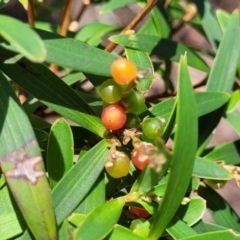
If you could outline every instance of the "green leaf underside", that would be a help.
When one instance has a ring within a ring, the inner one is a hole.
[[[207,207],[215,223],[221,226],[232,229],[236,231],[240,232],[239,218],[235,212],[227,202],[216,192],[211,188],[207,186],[201,186],[198,190],[199,195],[205,199],[207,203]]]
[[[227,180],[231,179],[231,173],[228,171],[223,167],[211,161],[198,157],[195,160],[195,162],[192,174],[200,178],[210,179],[223,180]]]
[[[0,73],[0,110],[2,118],[0,121],[1,134],[0,143],[1,147],[0,156],[0,160],[1,168],[6,178],[9,187],[29,227],[36,238],[42,239],[55,238],[56,236],[56,232],[55,219],[50,194],[50,190],[47,179],[45,175],[43,163],[40,153],[40,151],[34,136],[34,132],[26,115],[22,109],[14,92],[1,72]]]
[[[37,32],[43,40],[46,47],[48,53],[46,61],[50,63],[55,63],[59,65],[84,72],[108,77],[111,76],[110,67],[111,63],[117,58],[112,54],[108,53],[100,49],[93,47],[74,39],[62,37],[53,33],[48,32],[38,29]]]
[[[181,240],[210,240],[214,239],[221,240],[231,239],[232,240],[236,240],[240,239],[240,235],[231,230],[222,230],[224,231],[220,231],[205,233],[188,237],[178,239]]]
[[[51,187],[54,188],[58,182],[70,169],[73,165],[74,150],[73,147],[73,136],[69,124],[63,119],[57,119],[52,126],[49,136],[47,152],[47,166],[49,179]]]
[[[52,193],[53,203],[54,203],[57,222],[59,224],[72,212],[83,199],[87,194],[93,185],[104,168],[104,164],[105,160],[109,153],[105,139],[100,142],[96,145],[83,156],[67,173],[59,182],[53,190]],[[62,191],[63,188],[66,191]],[[88,160],[91,159],[91,161]],[[81,192],[81,194],[78,193]]]
[[[125,202],[123,198],[118,198],[113,200],[112,200],[98,207],[93,210],[87,215],[86,216],[77,228],[74,233],[75,240],[76,239],[86,239],[91,240],[102,239],[112,230],[114,226],[117,222],[121,214],[123,206],[124,206]]]
[[[165,194],[154,217],[152,225],[149,234],[149,239],[156,239],[162,234],[172,218],[180,204],[189,184],[194,165],[194,161],[197,147],[197,113],[195,99],[188,70],[187,68],[186,57],[181,57],[178,79],[179,86],[178,87],[176,122],[177,126],[176,133],[174,139],[174,143],[173,156],[170,165],[170,169],[168,183]],[[188,145],[189,141],[191,142],[191,146]]]
[[[5,39],[20,53],[21,53],[25,56],[30,60],[36,62],[41,62],[45,60],[47,53],[46,49],[43,42],[35,31],[28,26],[18,20],[8,16],[4,15],[0,15],[0,35]]]
[[[123,35],[118,35],[110,37],[111,41],[122,45],[126,47],[135,49],[148,52],[149,53],[155,54],[163,58],[168,59],[172,61],[179,62],[180,56],[186,52],[188,53],[189,66],[196,68],[203,71],[208,72],[209,68],[205,62],[191,49],[187,47],[180,43],[169,40],[164,38],[160,38],[157,36],[152,36],[140,34],[121,34]]]
[[[103,136],[105,129],[100,119],[96,115],[89,105],[72,89],[68,86],[45,66],[40,64],[34,64],[24,59],[22,63],[18,62],[13,64],[4,64],[0,65],[0,68],[11,78],[18,84],[27,91],[43,103],[62,115],[79,124],[83,127],[95,133],[100,136]]]
[[[237,141],[228,143],[216,146],[206,155],[202,158],[212,161],[220,160],[225,162],[225,164],[230,165],[239,165],[240,163],[240,150],[239,152],[240,146],[240,140]]]

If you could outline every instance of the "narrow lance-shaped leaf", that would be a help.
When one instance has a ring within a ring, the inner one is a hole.
[[[138,68],[138,71],[141,71],[143,74],[143,76],[138,83],[136,87],[140,92],[145,92],[151,87],[154,77],[153,73],[154,71],[153,66],[151,60],[149,56],[146,52],[132,49],[128,48],[125,49],[126,54],[130,60],[136,64]]]
[[[239,41],[240,37],[240,33],[239,16],[233,13],[226,30],[223,36],[214,61],[213,66],[209,75],[208,82],[207,80],[206,90],[208,91],[231,92],[235,79],[235,75],[240,51],[240,45]]]
[[[221,39],[222,35],[222,33],[220,27],[216,18],[216,15],[214,10],[209,0],[194,0],[193,2],[195,3],[198,9],[198,13],[200,14],[201,19],[201,23],[207,37],[212,46],[215,50],[216,51],[218,47],[218,45]]]
[[[156,239],[161,236],[165,229],[176,212],[185,194],[191,178],[197,146],[197,113],[195,99],[188,70],[187,68],[186,55],[185,57],[181,57],[178,78],[178,91],[177,100],[176,121],[177,125],[174,142],[173,156],[170,165],[170,169],[168,182],[165,194],[154,217],[148,238],[151,239]],[[190,141],[192,145],[188,145]]]
[[[116,59],[116,56],[103,50],[93,47],[74,39],[62,37],[62,36],[38,29],[36,31],[42,39],[46,47],[47,51],[47,56],[46,61],[50,63],[53,62],[59,65],[84,72],[104,76],[111,76],[110,67],[111,63]]]
[[[9,187],[29,227],[36,239],[52,239],[56,238],[56,225],[50,193],[50,188],[45,173],[42,159],[39,148],[29,121],[26,115],[22,109],[15,94],[11,88],[7,80],[0,71],[0,113],[1,111],[0,130],[1,133],[0,142],[1,149],[0,154],[0,162],[1,168],[6,178]]]
[[[191,49],[180,43],[169,40],[164,38],[160,38],[157,36],[152,36],[140,34],[120,34],[122,35],[117,35],[110,37],[110,40],[114,42],[130,48],[148,52],[149,53],[155,54],[165,59],[168,59],[172,61],[179,62],[180,56],[186,52],[188,52],[189,65],[193,67],[201,70],[207,72],[209,71],[209,68],[205,62]]]
[[[0,64],[0,68],[12,79],[24,89],[37,98],[43,103],[62,115],[77,123],[83,127],[95,133],[100,136],[102,136],[106,130],[101,121],[92,108],[72,89],[48,69],[48,68],[41,64],[33,64],[25,59],[14,63],[10,63]],[[1,54],[7,59],[9,53],[2,49],[0,49]]]
[[[70,126],[69,125],[64,119],[58,119],[52,126],[49,136],[48,146],[47,153],[47,166],[49,179],[51,187],[54,188],[57,183],[66,173],[73,165],[74,150],[73,147],[73,137]]]
[[[77,206],[84,198],[88,193],[102,171],[104,167],[105,160],[109,153],[108,146],[105,140],[102,140],[87,152],[64,176],[55,187],[52,192],[52,196],[55,208],[57,223],[60,224]],[[68,203],[71,202],[71,204]]]
[[[36,62],[41,62],[45,60],[47,53],[46,49],[43,42],[36,32],[25,24],[16,19],[13,18],[5,15],[0,15],[0,35],[10,43],[18,52],[23,54],[25,56],[30,60]]]
[[[74,233],[74,240],[81,239],[95,240],[98,239],[104,239],[108,233],[112,230],[114,226],[117,222],[122,212],[122,209],[125,203],[124,199],[122,198],[119,198],[112,200],[92,210],[80,224],[77,228]]]
[[[210,240],[214,239],[221,240],[231,239],[232,240],[236,240],[240,239],[240,234],[233,232],[235,231],[229,230],[221,230],[223,231],[210,232],[201,234],[188,237],[178,239],[181,240]]]

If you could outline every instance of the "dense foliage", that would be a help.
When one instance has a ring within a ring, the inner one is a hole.
[[[20,1],[25,10],[29,20],[28,24],[9,16],[0,14],[0,221],[0,240],[9,239],[63,239],[153,240],[160,239],[198,240],[219,239],[240,239],[239,218],[232,208],[215,190],[222,187],[231,179],[239,180],[239,140],[208,147],[214,131],[223,117],[240,137],[239,87],[240,67],[240,31],[239,14],[237,10],[231,13],[214,9],[209,0],[197,1],[124,0],[94,1],[89,4],[101,3],[101,14],[123,8],[133,3],[140,5],[139,14],[118,34],[119,27],[98,22],[91,22],[75,30],[68,30],[72,0],[60,1],[49,5],[44,1]],[[173,39],[175,33],[188,25],[209,42],[210,48],[195,49]],[[205,89],[197,92],[192,80],[189,67],[200,70],[206,76],[200,83]],[[145,95],[160,78],[165,82],[163,94],[145,100]],[[56,12],[62,14],[61,29],[44,20]],[[178,63],[177,87],[172,80],[173,62]],[[58,117],[51,125],[46,119],[45,111],[51,111]],[[208,223],[201,218],[207,208],[215,223]],[[81,83],[89,81],[94,87],[93,91],[83,89]],[[70,24],[81,22],[82,14]],[[109,45],[103,45],[105,37],[109,36]],[[210,67],[204,59],[214,60]],[[0,1],[0,7],[4,8],[7,1]],[[132,31],[138,23],[138,30]]]

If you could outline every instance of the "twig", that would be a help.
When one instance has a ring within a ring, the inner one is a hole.
[[[36,26],[35,25],[34,16],[34,9],[33,0],[28,0],[27,12],[29,25],[32,27]]]
[[[64,8],[61,24],[60,26],[60,30],[59,34],[62,36],[66,36],[69,22],[71,10],[72,4],[72,0],[66,0],[66,2]],[[58,70],[58,66],[55,64],[53,62],[50,66],[50,70],[55,73],[57,73]]]
[[[60,35],[65,36],[66,36],[69,22],[71,10],[72,4],[72,0],[66,0],[65,6],[62,19],[60,29]]]
[[[156,4],[157,4],[158,0],[149,0],[146,5],[135,17],[120,33],[121,34],[125,33],[127,31],[132,29],[147,15]],[[105,49],[105,51],[110,52],[118,45],[116,43],[111,42]]]
[[[81,5],[77,16],[74,21],[71,22],[69,26],[69,30],[71,31],[75,31],[77,30],[79,25],[79,21],[81,18],[83,14],[87,7],[91,2],[90,0],[83,0],[82,4]]]

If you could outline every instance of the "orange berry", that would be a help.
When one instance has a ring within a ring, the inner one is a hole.
[[[137,74],[137,68],[135,64],[129,60],[125,58],[119,58],[114,61],[111,66],[111,70],[112,76],[116,83],[117,83],[120,85],[122,85],[127,84],[131,82],[136,78]]]
[[[127,116],[125,110],[120,106],[116,104],[112,104],[103,109],[101,116],[102,121],[105,127],[110,130],[117,130],[123,127],[127,119]]]

